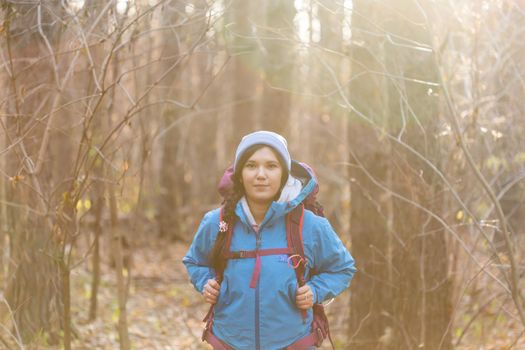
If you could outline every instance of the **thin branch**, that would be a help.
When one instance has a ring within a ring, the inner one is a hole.
[[[40,1],[37,7],[37,19],[38,31],[41,37],[43,38],[45,45],[49,51],[53,66],[53,70],[56,86],[60,86],[58,71],[58,67],[55,56],[54,51],[48,39],[44,33],[42,27],[42,2]]]

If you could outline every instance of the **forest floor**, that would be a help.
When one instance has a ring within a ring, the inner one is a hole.
[[[201,319],[208,309],[191,285],[181,262],[188,246],[181,244],[169,243],[153,240],[138,248],[134,249],[130,271],[131,279],[127,306],[129,335],[133,349],[208,349],[200,340],[202,325]],[[97,319],[93,322],[87,322],[90,301],[91,275],[87,269],[79,270],[74,277],[75,296],[73,300],[74,310],[74,319],[78,320],[76,326],[80,336],[75,340],[73,348],[80,350],[96,349],[105,350],[119,349],[117,326],[119,313],[118,308],[116,278],[115,270],[106,263],[103,267]]]
[[[187,244],[169,242],[143,238],[139,244],[135,242],[133,251],[129,297],[127,305],[129,334],[133,349],[142,350],[172,350],[187,349],[192,350],[209,349],[211,348],[200,340],[203,325],[201,321],[208,309],[201,296],[191,286],[181,260],[187,249]],[[98,298],[98,312],[96,321],[88,322],[92,275],[88,263],[81,265],[72,272],[72,301],[73,323],[77,335],[71,347],[76,350],[119,350],[117,326],[119,313],[118,308],[115,270],[110,267],[108,253],[103,251],[103,257],[101,283]],[[457,349],[464,350],[468,349],[491,350],[525,349],[525,335],[519,333],[520,328],[510,329],[501,324],[500,330],[484,336],[491,341],[485,342],[473,341],[472,337],[466,337]],[[332,335],[338,349],[343,349],[348,336],[347,322],[349,311],[349,291],[340,296],[326,308],[331,324]],[[59,346],[38,346],[27,349],[46,349],[61,350]],[[516,341],[513,346],[509,348],[510,338]],[[329,342],[325,342],[323,349],[330,349]]]

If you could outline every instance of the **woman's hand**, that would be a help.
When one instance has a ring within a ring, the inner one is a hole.
[[[206,283],[203,289],[203,295],[205,299],[206,302],[212,304],[212,305],[216,303],[220,292],[220,284],[214,279],[209,279]]]
[[[296,302],[297,307],[302,310],[306,310],[312,307],[314,303],[313,298],[313,293],[309,285],[305,284],[305,285],[297,289],[296,298],[295,302]]]

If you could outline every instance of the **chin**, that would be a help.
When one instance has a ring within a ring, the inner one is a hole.
[[[248,198],[248,199],[254,202],[261,203],[265,204],[270,203],[274,200],[274,196],[252,196]]]

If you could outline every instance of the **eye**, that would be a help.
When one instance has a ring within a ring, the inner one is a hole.
[[[246,163],[245,166],[246,168],[251,169],[255,168],[255,164],[253,163]]]
[[[276,163],[271,163],[267,166],[271,169],[274,169],[279,168],[279,165]]]

